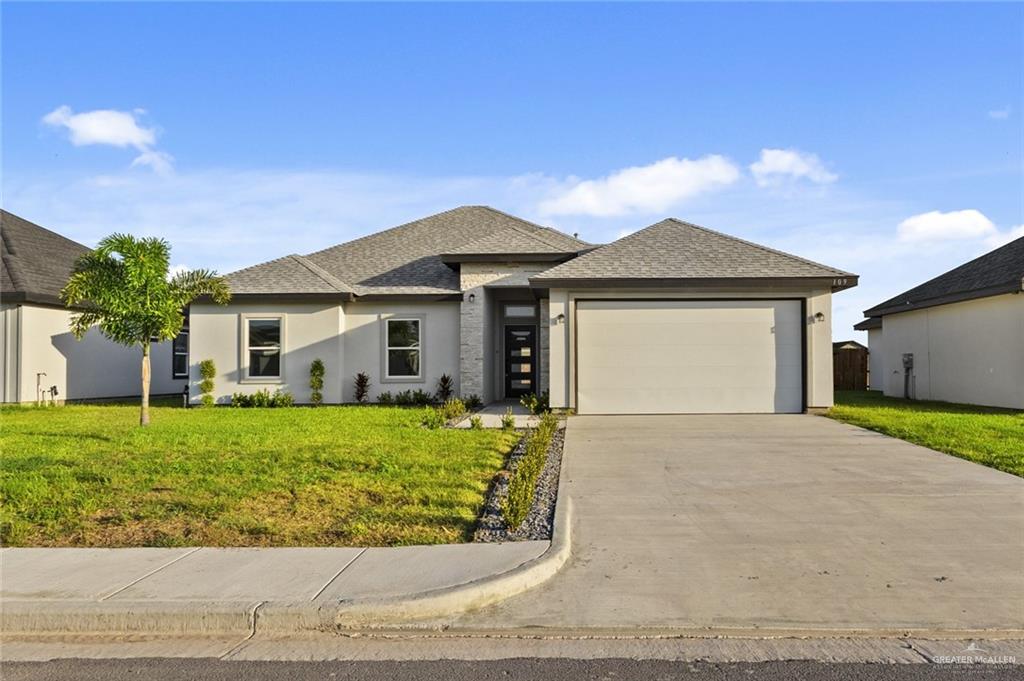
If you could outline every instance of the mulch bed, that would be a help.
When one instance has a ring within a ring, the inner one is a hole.
[[[500,542],[551,539],[557,495],[565,429],[558,428],[552,438],[545,465],[538,479],[533,505],[526,519],[520,527],[510,532],[501,510],[501,504],[507,494],[509,476],[515,469],[525,452],[526,431],[508,458],[504,469],[497,474],[491,485],[472,540],[478,542]]]

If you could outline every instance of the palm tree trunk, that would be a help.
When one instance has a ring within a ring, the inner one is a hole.
[[[151,343],[147,340],[142,347],[143,354],[141,375],[142,379],[142,392],[140,422],[140,426],[148,426],[150,422],[149,409],[149,397],[151,378],[150,353]]]

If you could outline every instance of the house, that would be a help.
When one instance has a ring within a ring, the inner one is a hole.
[[[1024,409],[1024,281],[1024,241],[1022,237],[864,311],[866,320],[856,325],[855,329],[868,331],[872,375],[881,379],[875,388],[890,396],[966,403]]]
[[[193,403],[197,401],[197,362],[211,358],[216,364],[215,399],[226,404],[233,392],[286,389],[301,403],[309,400],[309,364],[318,357],[326,364],[324,402],[353,402],[353,378],[359,371],[371,375],[370,397],[418,389],[433,393],[442,374],[451,375],[461,396],[477,395],[487,403],[548,390],[552,408],[572,408],[584,413],[793,412],[832,405],[831,295],[858,283],[852,274],[670,218],[607,245],[597,246],[488,207],[467,205],[310,254],[287,256],[228,275],[234,298],[227,307],[199,300],[191,307]]]
[[[141,394],[141,352],[136,348],[128,348],[109,341],[94,328],[79,342],[69,331],[72,312],[64,307],[59,297],[78,257],[88,251],[87,247],[5,211],[0,211],[0,236],[2,240],[2,269],[0,275],[0,394],[4,403],[72,400],[136,396]],[[188,329],[173,341],[153,344],[151,393],[182,393],[187,382],[188,362]]]

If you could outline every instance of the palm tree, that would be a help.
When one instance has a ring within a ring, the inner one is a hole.
[[[170,247],[167,241],[157,238],[137,238],[124,234],[114,234],[102,240],[96,249],[83,255],[77,260],[70,278],[60,295],[66,306],[81,309],[71,317],[70,330],[79,341],[94,324],[111,341],[131,347],[138,346],[142,353],[141,379],[142,383],[141,426],[149,425],[150,352],[151,342],[171,340],[180,332],[183,322],[183,311],[197,296],[208,295],[217,304],[226,304],[230,298],[230,291],[225,280],[210,270],[192,270],[169,276]]]

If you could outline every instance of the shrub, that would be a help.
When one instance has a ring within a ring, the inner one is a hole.
[[[405,390],[397,393],[394,400],[395,404],[401,406],[410,406],[414,404],[412,393],[410,390]]]
[[[318,405],[322,404],[323,397],[321,392],[324,384],[325,367],[323,362],[318,358],[313,360],[310,367],[310,375],[309,386],[311,390],[310,400],[313,405]]]
[[[446,402],[451,398],[454,392],[454,380],[449,374],[442,374],[438,382],[438,387],[436,394],[439,401]]]
[[[233,393],[231,400],[231,406],[239,408],[265,408],[290,407],[294,405],[294,399],[292,395],[286,391],[278,390],[271,395],[268,389],[262,389],[250,394],[240,393]]]
[[[443,427],[445,424],[445,417],[440,409],[432,407],[425,407],[421,421],[423,426],[429,429],[437,429]]]
[[[549,395],[548,391],[543,391],[539,396],[533,393],[521,397],[520,401],[521,405],[528,409],[533,415],[539,415],[549,411]]]
[[[359,403],[366,403],[368,396],[370,384],[370,378],[368,374],[361,372],[356,375],[354,383],[355,391],[355,400]]]
[[[471,411],[476,411],[480,409],[483,405],[481,398],[476,394],[472,394],[465,398],[464,399],[464,403],[467,409]]]
[[[216,369],[214,361],[211,359],[201,360],[199,367],[199,371],[201,379],[199,386],[201,394],[201,402],[203,406],[213,406],[215,402],[214,398],[212,394],[215,388],[214,379],[216,375]]]
[[[482,418],[478,415],[473,414],[470,418],[470,428],[473,430],[483,430],[483,425]]]
[[[525,451],[509,479],[507,495],[502,503],[502,511],[509,528],[514,531],[524,522],[532,506],[538,479],[547,460],[547,453],[558,424],[558,419],[552,413],[546,413],[541,416],[539,425],[526,436]]]
[[[290,407],[294,406],[294,397],[290,392],[278,390],[271,397],[269,407]]]
[[[502,429],[507,430],[511,430],[515,428],[515,418],[512,412],[511,408],[507,408],[506,412],[501,418],[501,423]]]
[[[394,402],[394,398],[390,391],[385,391],[378,394],[378,403],[382,405],[392,405]]]
[[[446,420],[452,420],[460,417],[467,411],[464,404],[459,398],[452,398],[444,402],[444,403],[440,408],[443,415]]]
[[[431,394],[419,389],[418,389],[412,393],[413,403],[419,406],[426,406],[433,403],[433,397]]]

